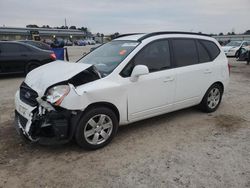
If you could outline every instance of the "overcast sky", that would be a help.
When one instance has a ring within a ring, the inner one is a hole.
[[[227,31],[243,32],[250,29],[250,0],[70,0],[0,0],[0,26],[24,27],[29,24],[36,24],[39,26],[45,25],[56,26],[60,26],[64,25],[64,20],[66,17],[68,26],[74,25],[78,27],[84,26],[89,28],[93,33],[100,32],[106,34],[117,32],[123,33],[134,32],[147,32],[167,30],[177,30],[210,33],[229,32]]]

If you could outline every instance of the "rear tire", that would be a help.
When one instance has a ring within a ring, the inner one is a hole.
[[[101,148],[105,146],[109,143],[110,143],[116,134],[118,129],[118,122],[117,118],[115,114],[111,109],[104,107],[98,107],[96,108],[92,108],[85,113],[84,114],[81,118],[78,125],[77,126],[75,134],[75,139],[78,145],[86,149],[92,150]]]
[[[213,84],[207,91],[198,107],[204,112],[210,113],[216,111],[219,106],[220,105],[223,93],[223,89],[221,85],[219,84]]]

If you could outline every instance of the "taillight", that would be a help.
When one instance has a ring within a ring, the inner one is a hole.
[[[229,74],[230,76],[231,66],[228,62],[228,66]]]
[[[50,57],[52,60],[56,60],[56,56],[55,53],[51,53],[50,56]]]

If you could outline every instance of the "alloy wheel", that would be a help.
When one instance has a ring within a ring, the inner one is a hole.
[[[89,119],[84,129],[84,136],[86,140],[89,144],[96,145],[102,144],[103,142],[107,141],[111,134],[113,129],[113,125],[112,121],[110,117],[104,114],[98,114]]]
[[[208,107],[212,109],[216,108],[220,101],[220,97],[221,95],[220,90],[217,88],[213,88],[209,93],[208,95],[207,102]]]

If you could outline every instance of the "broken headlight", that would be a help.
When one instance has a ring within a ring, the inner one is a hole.
[[[70,89],[71,88],[67,85],[58,85],[53,87],[48,90],[46,96],[46,100],[52,104],[56,105],[56,106],[60,105],[64,98],[69,93]]]

